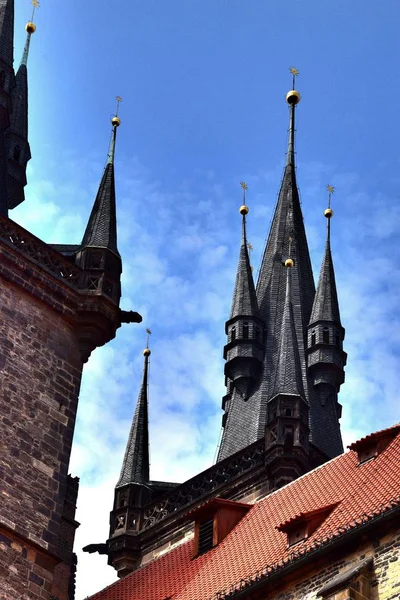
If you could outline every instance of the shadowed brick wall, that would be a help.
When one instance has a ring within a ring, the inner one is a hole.
[[[67,473],[76,414],[82,367],[77,341],[73,330],[64,317],[10,282],[0,279],[0,502],[0,600],[50,597],[52,572],[60,557],[59,536],[67,483]],[[72,548],[71,533],[66,531],[64,522],[64,533],[68,538],[68,546]],[[67,518],[73,521],[70,507],[66,504]],[[71,503],[75,506],[76,496]]]

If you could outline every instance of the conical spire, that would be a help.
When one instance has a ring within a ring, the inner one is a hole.
[[[148,421],[148,381],[149,359],[151,352],[148,347],[143,351],[144,357],[144,363],[143,380],[130,432],[123,462],[120,477],[116,487],[125,485],[130,483],[145,484],[149,483],[149,444]]]
[[[259,317],[259,311],[250,261],[249,254],[249,248],[246,233],[246,216],[248,213],[248,208],[245,203],[245,191],[247,187],[243,181],[241,184],[244,191],[244,203],[240,208],[240,212],[242,216],[242,235],[237,272],[234,290],[230,319],[241,316],[250,316]]]
[[[261,317],[267,325],[266,353],[264,374],[270,394],[276,366],[277,356],[276,341],[280,335],[286,292],[286,281],[282,264],[289,251],[289,239],[293,238],[291,253],[295,261],[295,267],[291,276],[291,281],[293,304],[293,314],[297,343],[302,363],[305,362],[304,342],[306,329],[310,318],[315,292],[315,287],[296,179],[295,166],[295,117],[296,107],[300,100],[300,94],[294,88],[285,96],[290,110],[289,128],[289,139],[286,165],[271,228],[261,265],[256,291]],[[293,80],[298,73],[296,69],[291,69]],[[306,389],[305,372],[303,368],[304,385]],[[263,426],[260,422],[260,433]]]
[[[112,120],[112,134],[107,162],[99,188],[95,201],[82,242],[82,248],[89,247],[107,248],[119,256],[117,245],[116,199],[115,192],[114,161],[117,129],[120,124],[120,120],[117,115]]]
[[[281,394],[291,395],[295,395],[304,397],[304,390],[299,352],[294,319],[292,299],[291,278],[294,265],[294,261],[289,257],[285,262],[285,267],[287,268],[286,281],[286,293],[280,334],[279,339],[279,347],[273,389],[271,397]]]
[[[313,324],[319,321],[328,321],[341,326],[340,315],[333,262],[330,244],[330,231],[331,219],[333,215],[329,199],[329,206],[324,213],[327,219],[327,236],[324,255],[321,267],[319,279],[309,324]],[[329,194],[333,193],[333,187]]]

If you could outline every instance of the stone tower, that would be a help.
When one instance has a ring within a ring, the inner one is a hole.
[[[93,350],[113,338],[122,321],[141,321],[138,313],[126,313],[119,310],[121,261],[116,244],[116,220],[114,174],[114,155],[116,131],[119,121],[117,117],[112,120],[112,148],[82,244],[66,246],[48,245],[8,218],[8,210],[24,200],[25,168],[30,156],[27,126],[27,61],[31,34],[36,30],[33,22],[27,25],[28,36],[21,65],[15,78],[13,67],[13,38],[14,0],[0,0],[0,331],[0,480],[0,546],[0,587],[2,598],[13,600],[18,598],[73,600],[75,560],[72,549],[76,524],[75,510],[79,481],[67,475],[83,366]]]

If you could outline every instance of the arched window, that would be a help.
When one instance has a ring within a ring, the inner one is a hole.
[[[19,161],[21,156],[21,149],[19,145],[17,145],[14,147],[13,154],[13,158],[15,161]]]
[[[311,334],[311,344],[312,346],[316,344],[316,333],[314,329]]]
[[[323,343],[325,344],[329,344],[329,332],[328,328],[324,328],[323,331]]]
[[[249,325],[246,321],[244,324],[243,322],[243,336],[241,336],[245,339],[248,339],[249,337]]]
[[[234,325],[231,329],[231,341],[234,341],[236,338],[236,328]]]

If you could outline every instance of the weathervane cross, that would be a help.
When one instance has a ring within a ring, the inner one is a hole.
[[[150,329],[148,328],[146,328],[147,338],[146,345],[147,349],[149,346],[149,340],[150,336],[152,333]]]
[[[336,189],[332,186],[328,184],[326,187],[326,188],[328,192],[328,206],[330,209],[331,205],[331,197],[335,190]]]
[[[299,74],[299,70],[294,67],[289,68],[289,70],[292,75],[292,88],[295,89],[295,79]]]
[[[246,204],[246,191],[248,188],[247,184],[243,181],[241,181],[240,184],[243,190],[243,203]]]
[[[116,116],[118,116],[119,109],[119,105],[122,100],[122,97],[117,95],[116,97],[117,105],[116,112]]]
[[[40,6],[39,0],[31,0],[31,3],[33,6],[31,21],[33,21],[34,16],[36,8],[39,8]]]

